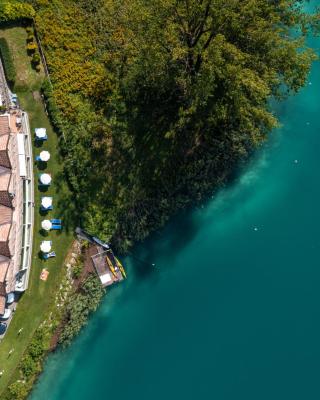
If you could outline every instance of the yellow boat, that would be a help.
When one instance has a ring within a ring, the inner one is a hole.
[[[113,265],[112,264],[112,263],[108,256],[106,256],[106,260],[109,268],[112,273],[117,280],[118,278],[116,272]]]
[[[126,278],[127,278],[124,268],[120,261],[119,261],[117,257],[115,257],[115,258],[117,265],[119,268],[121,272],[123,277]]]

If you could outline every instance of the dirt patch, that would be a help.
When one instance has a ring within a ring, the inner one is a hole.
[[[75,279],[74,280],[74,286],[76,290],[77,290],[82,283],[87,277],[90,273],[95,273],[95,271],[91,258],[92,255],[95,254],[96,250],[95,251],[96,246],[90,246],[89,248],[83,249],[81,255],[83,259],[83,268],[79,278]]]
[[[32,95],[34,99],[34,100],[39,101],[41,101],[41,95],[39,91],[34,91],[33,90]]]
[[[52,352],[57,348],[60,335],[61,335],[64,325],[64,323],[61,323],[55,331],[55,332],[51,339],[50,343],[49,352]]]

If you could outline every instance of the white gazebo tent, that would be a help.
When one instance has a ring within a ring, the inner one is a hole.
[[[50,184],[52,179],[50,175],[46,173],[44,173],[40,175],[40,182],[45,185],[49,185]]]
[[[39,156],[41,161],[46,162],[50,159],[50,153],[47,151],[41,151],[40,156]]]
[[[50,220],[43,220],[41,223],[42,230],[43,229],[47,231],[50,231],[52,227],[52,224]]]
[[[42,139],[46,138],[47,134],[46,136],[46,128],[36,128],[35,131],[36,137],[40,139]]]
[[[43,197],[41,201],[42,208],[43,206],[46,209],[50,208],[52,205],[52,197]]]
[[[42,241],[40,245],[40,249],[43,253],[47,253],[50,252],[51,248],[51,241]]]

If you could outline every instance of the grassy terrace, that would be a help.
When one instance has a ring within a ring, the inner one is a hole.
[[[41,235],[40,228],[41,220],[46,217],[40,215],[39,209],[41,193],[37,185],[39,169],[34,163],[35,185],[35,212],[34,243],[29,288],[21,299],[7,333],[0,345],[0,370],[4,369],[4,373],[0,380],[0,395],[13,377],[17,377],[18,372],[16,368],[34,332],[49,311],[54,299],[56,290],[59,286],[64,273],[62,268],[63,262],[72,239],[72,234],[64,229],[61,233],[51,232],[46,237],[53,242],[53,249],[57,254],[56,258],[44,261],[39,258],[39,244],[45,238]],[[62,212],[58,212],[62,204],[66,207],[64,199],[69,197],[68,189],[60,176],[62,161],[58,157],[58,139],[53,131],[43,107],[39,91],[44,76],[43,72],[37,74],[31,67],[30,60],[26,52],[26,33],[24,29],[19,27],[0,30],[0,37],[6,37],[13,55],[17,73],[15,91],[18,95],[21,105],[29,114],[32,134],[35,127],[46,127],[49,139],[41,147],[33,146],[34,158],[43,149],[50,151],[51,157],[45,170],[52,174],[53,183],[45,194],[52,195],[54,210],[49,212],[48,217],[62,217]],[[47,267],[50,273],[47,281],[43,282],[39,278],[42,267]],[[8,354],[10,349],[15,350],[9,358]],[[22,333],[18,336],[17,331],[23,327]]]

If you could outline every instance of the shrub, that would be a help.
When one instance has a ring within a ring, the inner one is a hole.
[[[91,274],[84,282],[79,292],[73,294],[66,305],[65,312],[65,322],[64,327],[59,339],[59,343],[65,345],[63,346],[69,345],[73,337],[77,335],[81,329],[86,323],[90,313],[96,310],[106,290],[101,285],[99,278],[95,275]]]
[[[34,375],[37,370],[37,363],[30,355],[26,355],[22,360],[22,364],[21,369],[25,377],[28,378],[33,375]]]
[[[35,41],[34,40],[34,36],[32,32],[29,32],[27,36],[27,43]]]
[[[22,382],[21,381],[17,381],[15,382],[9,386],[9,392],[12,397],[9,397],[15,400],[22,400],[26,398],[29,390],[27,386]]]
[[[4,69],[7,81],[10,87],[13,88],[15,83],[16,75],[16,71],[14,65],[13,59],[7,42],[5,38],[0,38],[0,51]]]
[[[44,339],[38,335],[35,335],[30,344],[28,347],[28,352],[31,357],[35,360],[36,360],[40,359],[43,354],[45,350],[45,346]]]
[[[50,116],[51,121],[53,125],[59,134],[63,133],[62,132],[62,130],[63,122],[62,124],[61,114],[56,103],[55,98],[53,95],[53,91],[52,86],[49,80],[45,79],[42,85],[41,89],[46,101],[47,109]]]
[[[38,51],[37,51],[33,54],[32,61],[31,60],[32,64],[34,67],[40,64],[40,55]]]
[[[83,265],[81,264],[77,264],[73,266],[72,271],[73,278],[77,279],[78,278],[79,278],[83,269]]]
[[[30,53],[30,55],[34,53],[37,49],[37,44],[34,42],[29,42],[27,45],[27,51],[29,55]]]
[[[21,20],[31,20],[35,16],[35,12],[34,8],[30,5],[26,3],[12,2],[5,2],[0,4],[0,22],[7,22]]]

